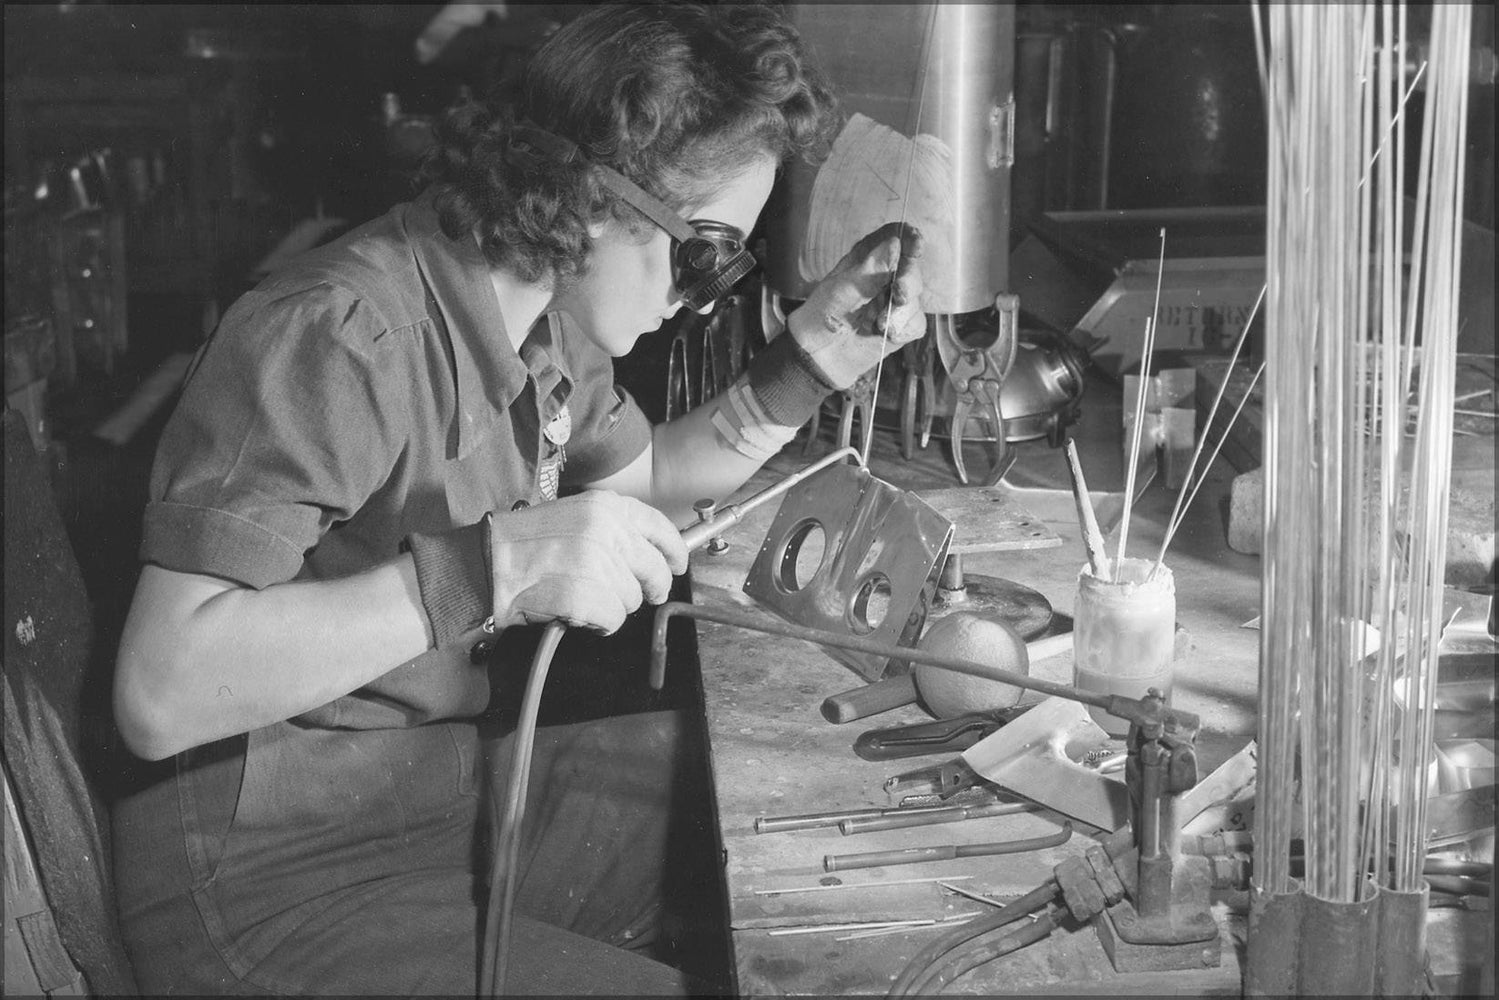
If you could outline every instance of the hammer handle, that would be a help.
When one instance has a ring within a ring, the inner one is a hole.
[[[1067,632],[1056,635],[1043,637],[1026,643],[1027,664],[1033,664],[1071,650],[1073,646],[1073,632]]]
[[[917,692],[912,674],[902,674],[838,694],[827,697],[822,703],[821,713],[828,722],[845,723],[917,702]]]

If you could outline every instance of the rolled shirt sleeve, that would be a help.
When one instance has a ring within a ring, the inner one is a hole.
[[[214,575],[259,589],[297,576],[307,553],[332,526],[352,516],[391,473],[406,439],[407,390],[393,379],[381,356],[398,344],[400,331],[387,330],[371,305],[347,289],[315,281],[301,286],[274,286],[246,294],[229,311],[198,359],[161,441],[152,474],[141,549],[142,559],[169,569]]]

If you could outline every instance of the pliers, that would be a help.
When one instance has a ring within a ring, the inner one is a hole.
[[[964,459],[963,448],[969,418],[975,416],[989,424],[997,450],[996,456],[985,485],[995,486],[1009,470],[1016,457],[1015,451],[1008,445],[1000,398],[1000,386],[1014,362],[1019,343],[1013,334],[998,336],[989,347],[975,347],[965,343],[959,334],[956,316],[942,315],[934,324],[934,341],[952,390],[956,395],[950,427],[950,438],[953,462],[960,481],[966,485],[969,481]]]
[[[706,401],[726,391],[738,378],[747,367],[748,351],[746,331],[745,298],[740,295],[732,295],[725,298],[706,319],[703,344],[703,365],[699,402]]]
[[[918,444],[923,450],[928,446],[933,427],[936,403],[936,387],[933,372],[933,348],[931,338],[924,336],[902,347],[902,358],[904,365],[901,418],[902,422],[901,455],[905,460],[911,460]]]
[[[746,368],[749,351],[746,334],[745,301],[744,296],[729,296],[707,317],[685,320],[678,328],[669,346],[666,401],[666,417],[668,421],[691,411],[704,402],[724,392]]]
[[[665,419],[669,421],[694,409],[698,403],[698,381],[692,377],[689,355],[688,327],[685,323],[674,335],[669,346],[665,408]]]
[[[966,485],[969,481],[965,466],[963,450],[967,423],[975,407],[979,408],[981,417],[992,429],[996,446],[996,457],[984,486],[996,486],[1013,464],[1017,456],[1015,450],[1009,447],[1005,438],[1006,432],[999,399],[1000,381],[993,378],[973,378],[963,385],[954,383],[959,392],[952,419],[951,438],[953,462],[961,482]]]
[[[862,439],[855,445],[863,452],[864,439],[872,434],[877,395],[872,371],[859,377],[852,386],[839,392],[840,408],[836,447],[840,449],[851,446],[854,421],[858,420]],[[812,416],[807,439],[803,450],[803,454],[810,454],[816,443],[820,428],[822,409],[820,406]]]
[[[976,773],[961,756],[938,765],[894,775],[885,781],[884,788],[888,795],[897,799],[913,794],[922,795],[935,795],[939,800],[946,801],[959,794],[986,784],[986,780]]]

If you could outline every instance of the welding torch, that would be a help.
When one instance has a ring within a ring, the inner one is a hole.
[[[522,821],[541,695],[552,659],[567,627],[561,620],[547,623],[531,664],[513,740],[511,763],[503,796],[504,812],[494,824],[492,866],[484,944],[481,954],[481,982],[486,996],[503,996],[508,967]],[[742,501],[717,510],[712,501],[699,501],[693,506],[699,520],[680,532],[688,551],[708,545],[753,510],[778,497],[809,476],[848,457],[863,465],[864,461],[858,450],[850,446],[837,450]],[[492,805],[499,802],[500,767],[495,767],[491,774]]]
[[[865,463],[857,448],[847,446],[834,451],[803,469],[792,474],[741,502],[716,510],[709,501],[699,501],[694,506],[700,521],[680,531],[682,539],[689,551],[702,547],[742,520],[746,514],[767,502],[780,496],[811,475],[846,458],[851,458],[862,467]]]

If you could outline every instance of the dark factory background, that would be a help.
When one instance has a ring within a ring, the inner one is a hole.
[[[152,450],[186,361],[230,301],[257,282],[273,249],[311,245],[373,216],[412,193],[414,167],[431,138],[431,122],[464,92],[483,93],[508,76],[570,11],[565,5],[515,4],[456,34],[434,59],[420,63],[414,46],[442,5],[35,3],[4,5],[6,394],[44,451],[53,488],[94,608],[99,651],[113,650],[138,570],[135,554]],[[1047,210],[1263,205],[1265,132],[1248,4],[1021,4],[1017,5],[1015,52],[1016,142],[1011,194],[1014,242]],[[1493,227],[1493,86],[1474,89],[1467,216],[1482,227]],[[668,325],[619,364],[620,378],[656,418],[665,404]],[[1479,4],[1476,44],[1493,51],[1493,5]]]

